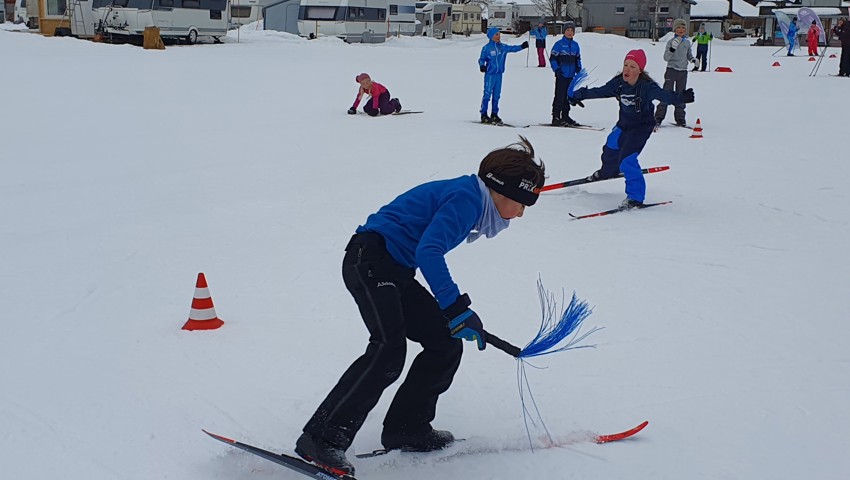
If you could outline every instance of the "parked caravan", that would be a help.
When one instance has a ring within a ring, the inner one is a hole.
[[[452,34],[452,4],[444,2],[427,2],[421,8],[421,13],[417,13],[417,19],[421,24],[421,35],[441,39],[451,38]]]
[[[349,43],[380,43],[385,42],[388,31],[388,23],[387,18],[388,0],[302,0],[299,13],[298,22],[299,34],[304,37],[313,38],[320,36],[335,36]]]
[[[481,5],[477,4],[457,4],[452,6],[452,33],[467,35],[471,34],[482,33],[481,22]]]
[[[68,12],[66,14],[70,20],[66,20],[70,29],[72,35],[78,38],[92,38],[95,34],[97,14],[95,10],[95,0],[68,0],[67,5]],[[30,5],[38,2],[38,0],[27,0]]]
[[[15,23],[23,23],[30,29],[39,29],[39,20],[40,6],[38,0],[16,0],[15,7]]]
[[[298,19],[300,7],[300,0],[277,0],[276,2],[266,6],[262,9],[263,30],[271,30],[289,33],[299,35],[298,24]]]
[[[514,24],[517,17],[517,7],[513,4],[498,4],[494,3],[489,5],[488,6],[488,27],[494,27],[498,28],[500,32],[507,33],[514,33]]]
[[[280,0],[231,0],[230,9],[230,28],[236,28],[259,20],[263,18],[263,10],[270,5],[278,2]]]
[[[217,41],[227,33],[230,0],[94,0],[96,8],[96,31],[107,36],[130,38],[141,37],[146,27],[154,26],[160,28],[160,36],[164,39],[180,40],[193,45],[202,37],[210,37]]]
[[[389,0],[388,8],[389,32],[389,36],[413,36],[416,31],[416,4],[415,0]]]

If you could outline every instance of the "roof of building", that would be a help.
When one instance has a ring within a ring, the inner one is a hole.
[[[749,3],[744,0],[732,0],[732,11],[736,14],[742,17],[759,17],[759,8]]]
[[[697,0],[697,4],[692,6],[690,10],[690,14],[691,18],[724,18],[728,16],[729,12],[729,0]]]

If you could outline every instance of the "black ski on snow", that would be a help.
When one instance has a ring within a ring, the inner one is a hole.
[[[470,121],[473,123],[488,126],[500,127],[517,128],[527,128],[531,126],[529,125],[515,125],[502,122],[500,123],[486,123],[478,121]]]
[[[546,185],[541,188],[541,192],[580,185],[590,183],[624,177],[624,176],[621,172],[616,176],[598,180],[591,180],[587,177],[564,182]],[[662,172],[670,169],[669,165],[660,167],[651,167],[640,170],[642,174],[646,174]]]
[[[576,220],[581,219],[597,217],[613,214],[620,212],[647,208],[662,205],[670,204],[673,201],[663,201],[665,202],[649,203],[642,204],[634,207],[620,207],[600,212],[590,214],[582,215],[577,216],[569,212],[570,217]]]
[[[278,464],[296,472],[315,479],[326,480],[356,480],[354,476],[350,475],[342,475],[331,472],[314,464],[305,461],[299,458],[283,454],[278,454],[250,445],[202,430],[211,437],[222,442]]]
[[[602,131],[606,129],[603,127],[596,127],[582,124],[572,125],[551,125],[551,123],[540,123],[536,126],[550,127],[561,128],[568,128],[581,130],[598,131]]]
[[[685,125],[681,125],[671,122],[669,124],[677,127],[684,128],[688,129],[693,130],[694,127],[693,126]]]
[[[415,114],[424,113],[424,111],[416,111],[406,110],[402,110],[399,112],[393,113],[390,115],[400,115]]]

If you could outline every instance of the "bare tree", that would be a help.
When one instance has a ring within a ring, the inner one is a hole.
[[[576,0],[532,0],[532,3],[537,7],[537,11],[544,17],[550,17],[556,20],[561,20],[564,7],[565,1],[572,1],[574,4]]]

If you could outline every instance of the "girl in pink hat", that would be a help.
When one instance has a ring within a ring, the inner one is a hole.
[[[643,204],[646,186],[638,161],[638,157],[655,127],[655,121],[652,101],[660,101],[676,105],[694,102],[694,94],[691,87],[681,93],[664,90],[644,71],[646,64],[646,56],[643,50],[631,50],[625,57],[622,72],[602,86],[590,89],[583,87],[570,93],[570,104],[584,107],[581,100],[597,98],[617,98],[620,105],[618,122],[609,135],[603,148],[602,157],[602,167],[591,175],[587,180],[594,181],[615,177],[622,172],[625,178],[627,198],[623,202],[620,208],[633,208]]]
[[[364,112],[371,116],[384,115],[401,112],[401,102],[396,98],[391,98],[388,89],[381,84],[373,81],[367,73],[362,73],[356,76],[355,81],[360,84],[357,96],[353,105],[347,112],[352,115],[357,113],[357,108],[364,94],[370,95],[372,99],[364,104]]]

